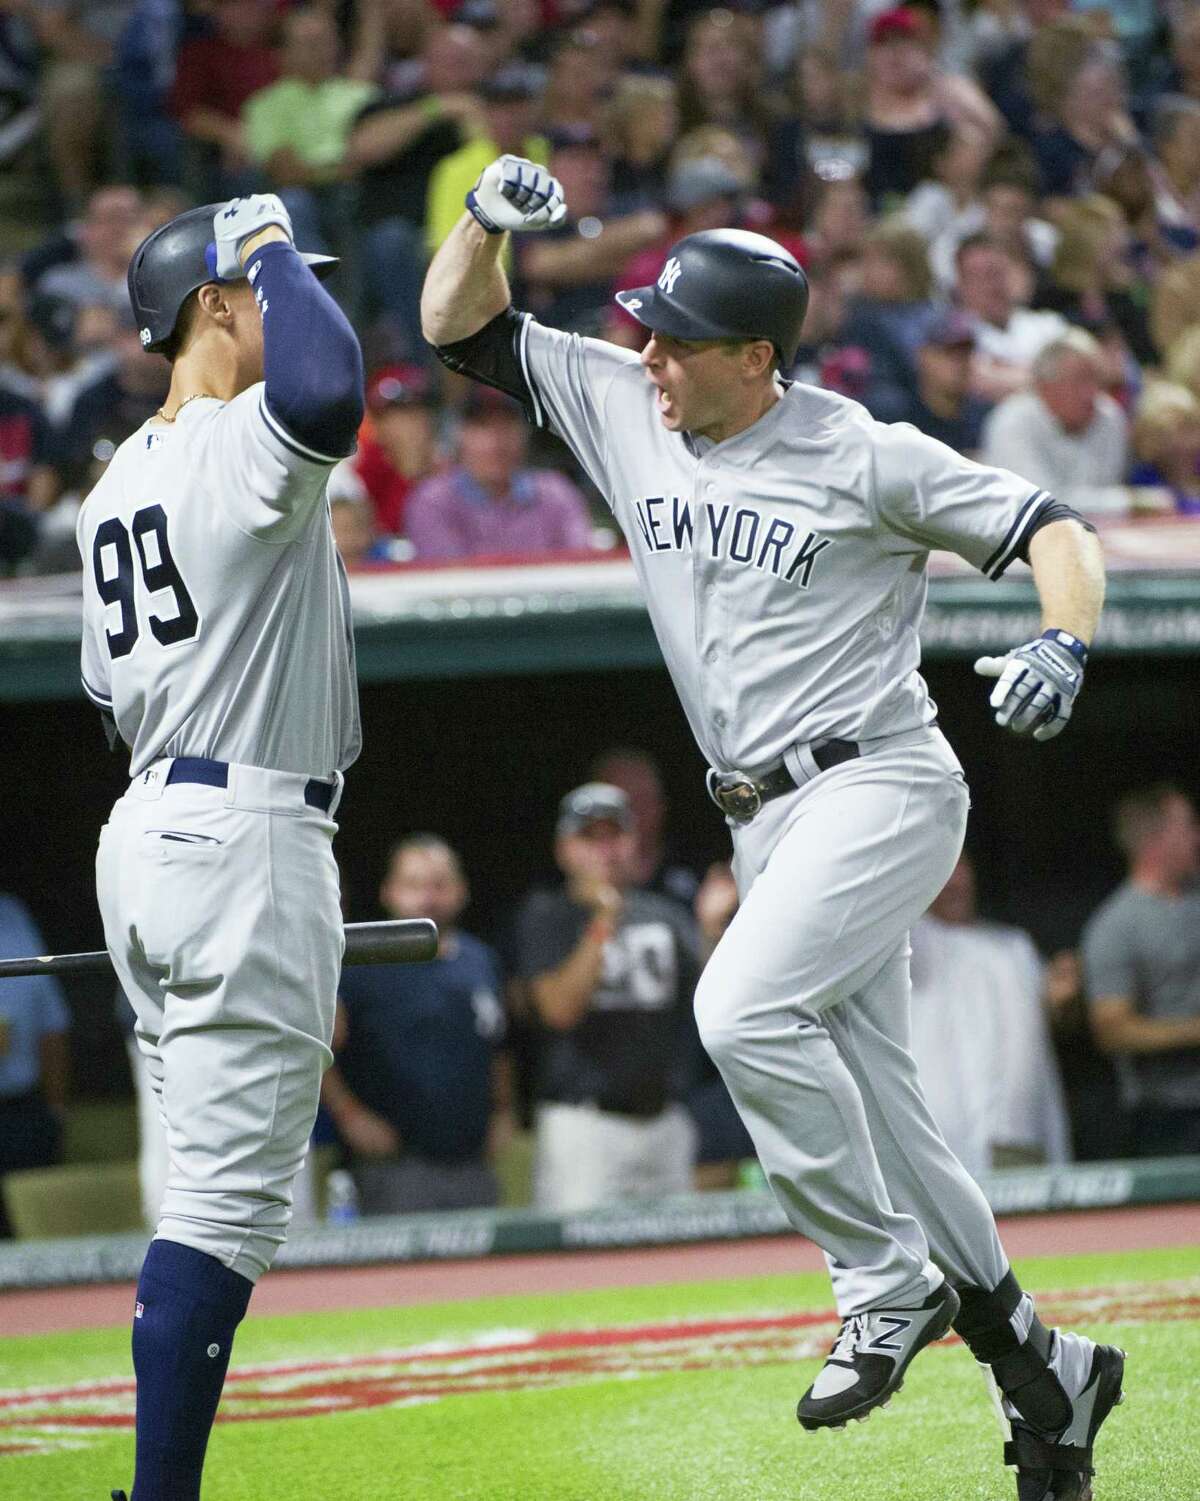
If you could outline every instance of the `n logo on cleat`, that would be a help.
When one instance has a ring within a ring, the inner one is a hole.
[[[897,1335],[910,1328],[913,1320],[907,1318],[884,1315],[878,1315],[878,1323],[886,1327],[879,1333],[863,1348],[867,1350],[901,1353],[904,1345],[891,1339],[888,1336]]]

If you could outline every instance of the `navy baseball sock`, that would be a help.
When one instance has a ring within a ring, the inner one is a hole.
[[[137,1389],[136,1470],[132,1501],[199,1501],[205,1451],[226,1374],[235,1330],[245,1313],[254,1284],[209,1255],[174,1241],[155,1239],[147,1252],[137,1290],[132,1344]]]

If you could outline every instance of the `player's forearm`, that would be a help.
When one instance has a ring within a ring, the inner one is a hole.
[[[320,1096],[321,1103],[337,1125],[343,1124],[347,1117],[362,1109],[361,1103],[349,1088],[336,1063],[331,1065],[322,1077]]]
[[[602,972],[604,945],[609,935],[609,929],[598,919],[589,925],[576,948],[562,965],[531,980],[530,990],[538,1016],[545,1025],[555,1030],[568,1030],[581,1021],[588,1010]]]
[[[1075,521],[1065,520],[1051,523],[1036,533],[1029,544],[1029,558],[1042,609],[1043,628],[1063,630],[1090,644],[1094,637],[1104,600],[1105,578],[1103,554],[1098,538]]]
[[[1200,1017],[1168,1018],[1146,1017],[1130,1010],[1107,1015],[1102,1006],[1092,1015],[1092,1029],[1098,1045],[1104,1052],[1115,1055],[1147,1055],[1200,1047]]]
[[[433,257],[424,280],[420,309],[423,335],[431,345],[444,346],[472,336],[510,305],[510,292],[500,258],[508,235],[487,233],[471,214],[465,212]]]

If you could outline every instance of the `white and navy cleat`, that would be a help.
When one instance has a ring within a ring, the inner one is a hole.
[[[806,1430],[844,1428],[849,1420],[862,1421],[874,1410],[885,1406],[901,1385],[908,1366],[919,1351],[946,1334],[959,1310],[959,1297],[944,1281],[918,1308],[882,1308],[846,1318],[821,1371],[796,1408],[798,1420]]]

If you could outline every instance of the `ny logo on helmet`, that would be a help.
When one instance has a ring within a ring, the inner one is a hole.
[[[139,332],[140,341],[143,346],[148,346],[152,338],[151,330],[147,327],[143,327]]]
[[[682,267],[678,258],[672,257],[665,263],[657,283],[658,288],[668,294],[672,293],[682,271]]]

